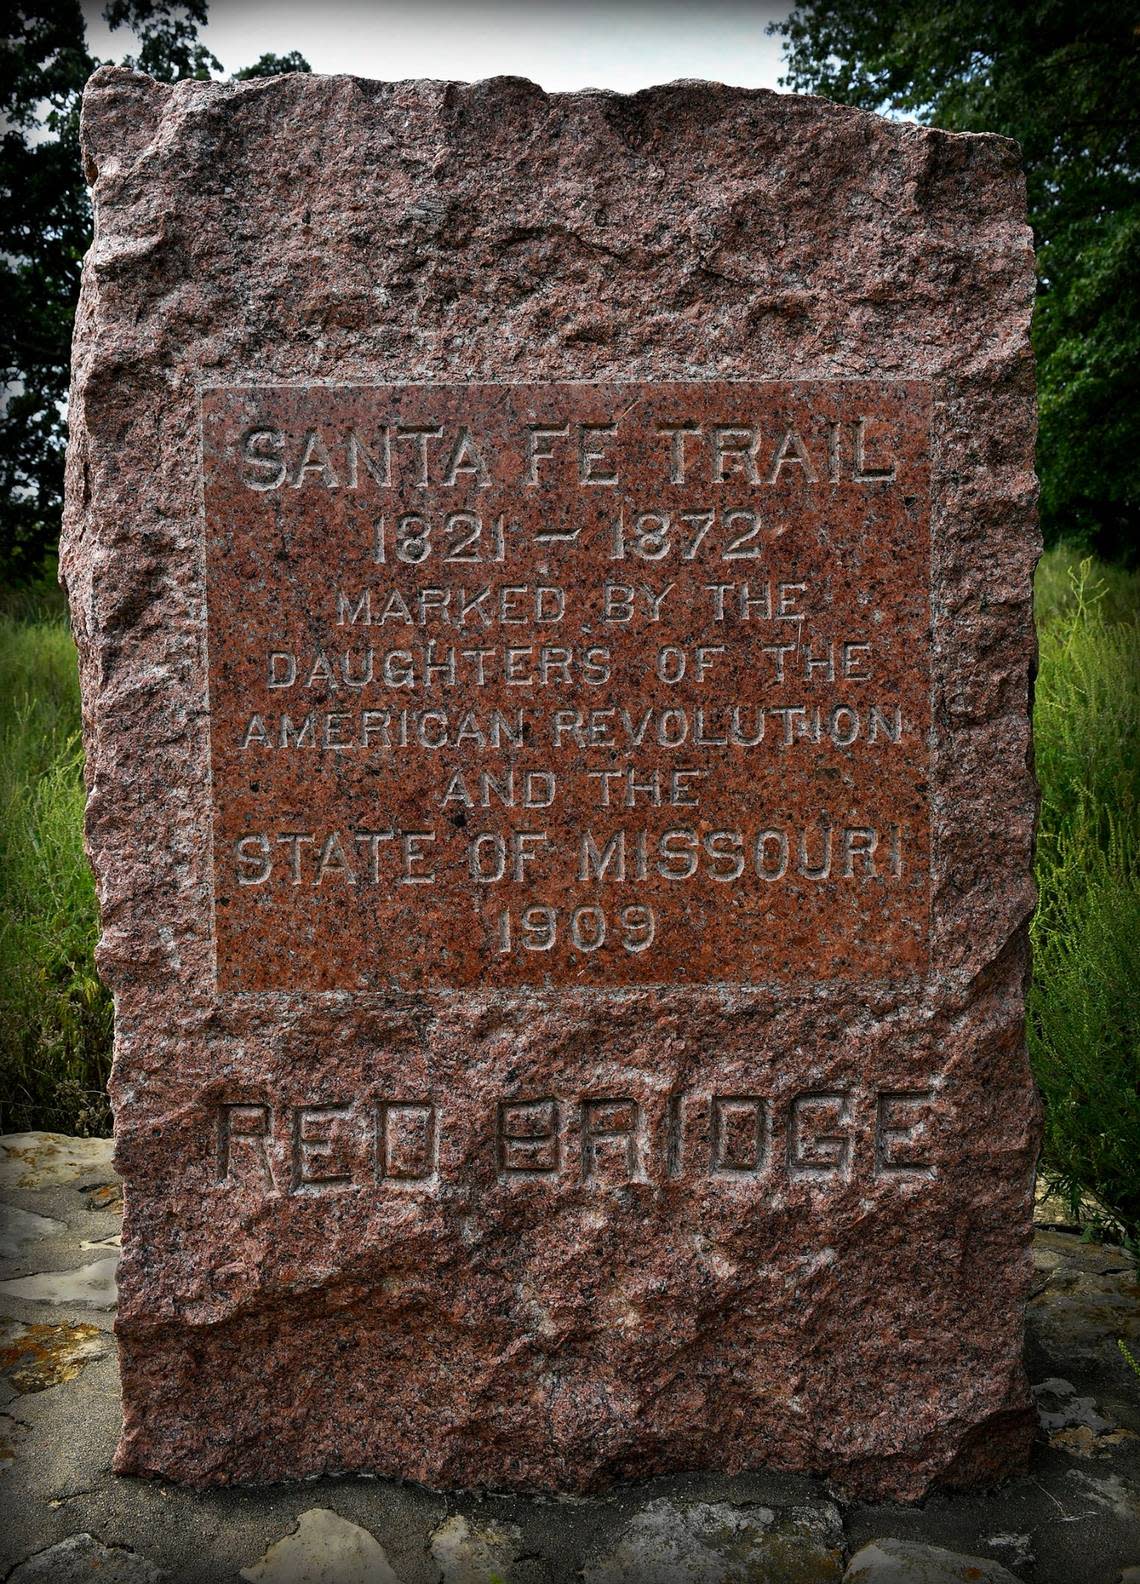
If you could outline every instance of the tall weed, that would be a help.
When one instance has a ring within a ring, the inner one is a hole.
[[[1135,1246],[1140,1238],[1140,576],[1102,567],[1061,548],[1043,559],[1036,586],[1040,659],[1035,708],[1035,749],[1042,797],[1037,856],[1039,903],[1033,926],[1034,959],[1029,1008],[1030,1049],[1045,1108],[1044,1173],[1075,1209],[1091,1200],[1108,1230]]]
[[[110,998],[95,974],[92,957],[97,931],[94,887],[82,842],[84,797],[75,652],[68,628],[60,619],[26,620],[0,614],[0,894],[0,1132],[42,1127],[78,1132],[105,1132],[110,1124],[105,1085],[109,1067],[112,1020]]]

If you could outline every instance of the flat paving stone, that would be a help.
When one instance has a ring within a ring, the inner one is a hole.
[[[253,1584],[401,1584],[390,1565],[383,1548],[368,1531],[328,1509],[314,1508],[300,1514],[295,1531],[275,1542],[257,1564],[241,1570],[241,1577]]]
[[[0,1323],[0,1375],[6,1376],[19,1395],[40,1391],[75,1379],[89,1361],[106,1356],[114,1344],[102,1330],[92,1324],[25,1324],[21,1322]]]
[[[0,1281],[0,1300],[10,1297],[22,1298],[41,1303],[77,1305],[88,1308],[108,1310],[115,1308],[117,1297],[115,1277],[119,1260],[117,1252],[95,1261],[66,1271],[41,1272],[7,1281]]]
[[[852,1559],[843,1578],[843,1584],[1020,1584],[1015,1576],[1000,1564],[981,1557],[966,1556],[937,1547],[889,1538],[864,1546]]]
[[[66,1229],[65,1224],[55,1219],[24,1210],[14,1205],[0,1203],[0,1259],[11,1259],[25,1247],[41,1243],[48,1237],[64,1233]]]
[[[460,1513],[447,1518],[432,1534],[429,1545],[430,1553],[439,1570],[440,1584],[483,1584],[496,1577],[510,1580],[510,1584],[541,1584],[550,1576],[539,1559],[525,1555],[525,1543],[521,1529],[516,1524],[489,1522],[471,1522]]]
[[[588,1563],[581,1574],[585,1584],[735,1584],[839,1584],[843,1570],[843,1529],[839,1509],[829,1504],[782,1513],[761,1505],[740,1505],[727,1502],[676,1502],[666,1499],[650,1503],[637,1516],[613,1546]]]
[[[102,1138],[81,1139],[49,1132],[29,1132],[0,1137],[0,1191],[13,1187],[38,1189],[69,1184],[98,1175],[111,1176],[114,1140]]]
[[[73,1536],[27,1559],[10,1574],[6,1584],[160,1584],[170,1576],[131,1550],[104,1545],[89,1534],[83,1533]]]

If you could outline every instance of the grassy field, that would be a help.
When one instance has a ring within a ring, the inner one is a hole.
[[[1030,1045],[1046,1111],[1045,1170],[1072,1203],[1093,1203],[1112,1234],[1136,1240],[1140,1225],[1140,576],[1093,563],[1061,548],[1046,555],[1037,574],[1037,610],[1041,649],[1034,741],[1043,802],[1037,860],[1040,901],[1034,924],[1034,975],[1030,1004]],[[66,625],[42,605],[0,618],[0,787],[6,812],[0,835],[0,1132],[40,1127],[79,1132],[106,1132],[110,1120],[103,1091],[109,1064],[112,1008],[91,964],[96,932],[94,888],[82,853],[82,763],[74,653]]]
[[[110,997],[95,975],[92,954],[97,936],[95,892],[82,844],[83,791],[78,682],[74,647],[62,614],[54,615],[41,605],[21,614],[0,614],[0,880],[0,1132],[19,1131],[32,1127],[83,1133],[109,1132],[110,1115],[103,1089],[109,1069],[112,1020]]]

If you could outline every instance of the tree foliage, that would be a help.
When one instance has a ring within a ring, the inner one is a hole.
[[[90,238],[91,212],[79,151],[79,108],[83,85],[101,62],[89,50],[80,0],[20,0],[9,13],[0,40],[0,358],[5,396],[0,425],[0,577],[17,584],[37,578],[57,542],[62,495],[71,335],[82,259]],[[207,78],[223,70],[198,35],[207,18],[207,0],[109,0],[102,14],[112,29],[128,29],[136,50],[120,59],[160,79]],[[296,51],[282,57],[267,55],[236,75],[241,78],[310,70],[306,61]]]
[[[238,70],[232,74],[234,80],[249,80],[257,78],[263,78],[297,72],[306,72],[310,70],[309,64],[298,51],[291,51],[281,57],[271,52],[263,54],[256,62],[249,66]]]
[[[787,53],[786,85],[872,110],[901,114],[951,130],[998,132],[1018,140],[1025,160],[1030,212],[1038,250],[1039,296],[1034,331],[1040,390],[1042,514],[1047,539],[1081,539],[1106,553],[1135,558],[1140,507],[1140,379],[1135,372],[1140,361],[1140,6],[1129,0],[877,0],[806,0],[772,30],[783,34]]]

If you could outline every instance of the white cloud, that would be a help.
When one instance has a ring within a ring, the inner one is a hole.
[[[545,0],[461,4],[445,0],[214,0],[203,39],[229,71],[251,63],[263,52],[299,49],[316,71],[393,79],[421,77],[467,80],[502,74],[530,77],[551,92],[594,86],[627,92],[683,77],[712,79],[747,87],[775,87],[780,68],[780,42],[766,35],[766,23],[787,11],[784,5],[721,0],[682,4],[655,4],[648,0]],[[101,6],[88,0],[85,6],[93,52],[106,57],[122,55],[130,44],[121,32],[111,35],[100,17]]]

